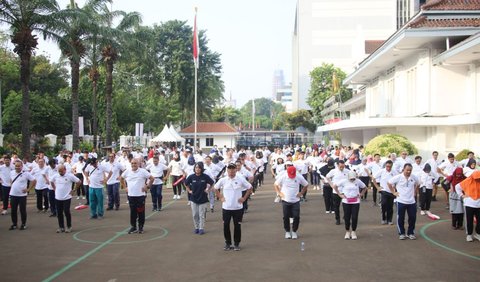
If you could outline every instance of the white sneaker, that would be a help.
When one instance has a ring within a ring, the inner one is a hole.
[[[344,237],[345,240],[349,240],[350,238],[350,233],[351,232],[347,231]]]
[[[475,234],[474,236],[473,234],[473,238],[478,240],[479,242],[480,240],[480,235],[479,234]]]
[[[285,239],[291,239],[292,237],[290,232],[285,232]]]
[[[188,201],[187,205],[190,206],[191,205],[191,201]]]
[[[353,240],[357,240],[357,236],[355,231],[352,231],[351,234],[351,239]]]
[[[8,211],[7,210],[3,210],[1,214],[3,215],[7,215],[8,213]]]
[[[177,199],[177,195],[173,195],[173,198],[174,200]]]
[[[422,210],[421,209],[420,215],[424,216],[425,214],[426,216],[426,212]]]
[[[298,239],[298,234],[297,233],[292,231],[291,234],[292,239]]]
[[[85,200],[87,198],[84,196],[81,198]]]
[[[75,198],[78,200],[81,198],[78,196]]]
[[[326,211],[326,214],[330,214],[330,211]]]
[[[181,199],[181,196],[179,195],[177,195],[177,199]]]
[[[466,241],[469,242],[473,242],[473,240],[472,235],[467,235],[466,237]]]

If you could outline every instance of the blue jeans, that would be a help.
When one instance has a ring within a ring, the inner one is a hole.
[[[161,209],[162,207],[162,198],[163,200],[162,192],[163,184],[155,184],[157,185],[152,185],[151,190],[150,188],[152,198],[153,208],[154,209]]]
[[[1,184],[1,189],[3,206],[3,210],[7,210],[8,209],[9,201],[9,195],[11,187],[6,186],[2,185]]]
[[[48,193],[50,205],[50,211],[52,215],[56,215],[57,213],[56,202],[55,195],[55,191],[53,190],[48,190]]]
[[[98,216],[103,216],[104,214],[103,201],[103,188],[96,188],[90,187],[89,190],[89,197],[90,215],[95,218]]]
[[[417,205],[416,203],[410,204],[405,204],[397,202],[397,226],[399,234],[400,235],[405,235],[405,229],[404,225],[405,219],[405,211],[408,215],[408,228],[406,236],[407,235],[414,235],[416,219],[416,213]]]
[[[120,192],[119,194],[120,183],[115,183],[113,184],[107,185],[108,201],[108,208],[111,209],[115,206],[117,209],[120,205]]]

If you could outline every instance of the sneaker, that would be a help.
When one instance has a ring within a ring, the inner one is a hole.
[[[84,196],[81,198],[84,200],[87,198]]]
[[[50,214],[49,217],[56,217],[58,215],[54,214]]]
[[[411,240],[416,240],[416,236],[414,234],[410,234],[409,236],[408,234],[408,238]]]
[[[473,238],[472,235],[467,235],[466,237],[466,241],[469,242],[473,242]],[[14,229],[9,229],[12,230]]]
[[[387,221],[386,220],[382,220],[381,223],[382,225],[386,225],[387,223]]]
[[[138,232],[136,228],[137,227],[131,227],[129,231],[128,230],[128,234],[138,233],[136,232]]]
[[[67,227],[65,231],[65,233],[71,233],[72,232],[72,228],[71,227]]]
[[[335,214],[335,211],[331,211],[331,213]]]
[[[292,239],[298,239],[298,234],[297,233],[292,231],[291,233]]]
[[[191,201],[188,201],[187,205],[190,206],[191,206]]]
[[[345,240],[349,240],[350,238],[350,233],[348,230],[345,234],[344,238]]]
[[[292,237],[290,232],[285,232],[285,239],[291,239]]]
[[[426,212],[422,210],[421,209],[420,215],[424,216],[425,214],[426,216]]]
[[[340,225],[341,224],[340,220],[337,220],[335,224],[338,225]]]
[[[212,214],[214,212],[214,208],[212,208],[210,210]]]
[[[194,234],[199,234],[199,229],[194,229],[194,233],[193,231]]]
[[[232,249],[232,246],[229,244],[225,244],[224,248],[222,248],[226,251],[228,251]]]
[[[198,234],[201,235],[205,234],[205,233],[204,229],[199,229],[199,230]]]
[[[239,246],[237,245],[235,245],[233,249],[235,251],[240,251],[241,250]]]
[[[23,223],[19,229],[20,230],[26,230],[27,228],[28,227],[24,224]]]
[[[56,233],[61,233],[65,232],[65,229],[64,228],[60,228],[56,230]]]
[[[8,213],[8,211],[7,210],[3,210],[1,214],[3,215],[7,215]]]
[[[326,211],[326,214],[330,214],[330,211]]]
[[[177,199],[181,199],[181,195],[177,195]]]
[[[436,196],[433,196],[431,200],[433,201],[437,201]]]
[[[109,211],[114,209],[112,207],[108,207],[106,210]]]
[[[480,240],[480,235],[479,234],[475,234],[474,236],[473,234],[473,238],[478,240],[479,242]]]
[[[75,198],[78,200],[81,198],[78,196]]]
[[[15,225],[11,225],[9,229],[9,230],[13,230],[17,229],[17,226]]]
[[[143,226],[140,226],[138,230],[139,235],[140,234],[143,234],[144,232]]]
[[[393,223],[394,222],[390,221],[389,220],[388,225],[393,225]]]
[[[101,220],[105,217],[102,216],[98,216],[98,219]]]
[[[98,217],[96,216],[91,216],[90,219],[98,219]]]
[[[402,235],[399,235],[399,240],[405,240],[407,238],[404,234],[400,234]]]
[[[352,231],[351,234],[351,239],[353,240],[357,240],[357,236],[355,231]]]

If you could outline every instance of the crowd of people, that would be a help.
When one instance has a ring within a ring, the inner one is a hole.
[[[344,239],[358,240],[357,230],[360,207],[371,191],[373,207],[380,206],[379,223],[383,225],[397,225],[399,240],[416,239],[415,228],[418,208],[421,216],[436,217],[431,211],[431,204],[443,190],[445,194],[445,207],[450,211],[452,218],[451,229],[464,230],[464,216],[466,220],[466,241],[480,240],[480,226],[476,224],[474,233],[474,222],[480,218],[480,175],[474,153],[470,152],[465,160],[456,160],[454,155],[450,153],[445,161],[440,161],[436,150],[425,163],[419,155],[411,160],[406,152],[401,152],[400,157],[393,153],[383,157],[378,154],[364,156],[363,147],[356,148],[337,146],[282,146],[271,151],[266,147],[253,150],[214,147],[208,152],[195,149],[187,145],[181,148],[156,146],[139,150],[124,149],[118,152],[109,152],[104,159],[100,159],[95,151],[73,152],[63,151],[57,156],[49,158],[42,152],[38,153],[33,161],[15,156],[4,155],[0,162],[1,199],[3,204],[1,215],[11,214],[11,230],[27,228],[27,195],[34,190],[36,195],[36,207],[39,213],[46,213],[58,219],[57,233],[72,233],[71,201],[73,197],[84,200],[89,209],[90,219],[99,220],[104,217],[104,192],[107,196],[106,211],[119,210],[122,202],[120,190],[125,188],[127,195],[126,202],[130,209],[130,228],[128,233],[144,233],[146,200],[147,194],[151,194],[152,212],[162,211],[164,184],[170,181],[173,189],[173,200],[180,200],[183,193],[192,211],[193,233],[201,235],[205,234],[205,219],[208,211],[215,212],[215,201],[221,201],[225,250],[240,250],[242,218],[248,211],[248,201],[264,183],[265,175],[269,171],[274,178],[274,201],[282,205],[285,239],[297,239],[300,222],[300,202],[307,202],[308,187],[322,192],[326,214],[334,214],[335,224],[340,225],[342,212],[346,232]],[[233,220],[233,237],[229,228]],[[18,227],[18,210],[20,214],[20,227]],[[395,206],[397,217],[393,218]]]

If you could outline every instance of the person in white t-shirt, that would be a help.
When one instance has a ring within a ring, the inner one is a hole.
[[[74,163],[74,165],[72,167],[72,173],[78,178],[82,181],[82,185],[77,190],[77,200],[81,198],[79,197],[82,196],[85,200],[86,190],[83,184],[84,178],[83,168],[85,167],[85,163],[86,164],[83,156],[79,155],[78,157],[78,161]]]
[[[3,163],[0,167],[1,196],[3,205],[2,211],[2,215],[6,215],[8,213],[9,199],[9,195],[11,187],[10,186],[11,178],[10,180],[10,175],[11,171],[15,168],[12,165],[10,156],[4,154],[3,159]]]
[[[412,166],[410,163],[406,163],[403,168],[402,173],[391,178],[388,182],[389,190],[396,196],[397,204],[397,225],[400,240],[405,240],[407,237],[412,240],[416,240],[415,231],[416,215],[417,205],[415,201],[416,195],[417,195],[420,182],[416,176],[412,174]],[[404,225],[405,219],[405,211],[408,215],[408,229],[406,234]]]
[[[343,160],[338,160],[337,167],[337,168],[330,171],[326,176],[326,178],[334,184],[338,184],[340,181],[349,179],[348,178],[348,173],[351,171],[345,167],[345,161]],[[333,207],[335,215],[336,222],[336,226],[341,224],[340,219],[340,207],[341,199],[340,197],[334,189],[332,192]]]
[[[243,204],[249,196],[253,186],[242,176],[238,176],[235,163],[231,163],[227,165],[227,176],[220,179],[215,185],[216,196],[222,201],[222,213],[225,243],[224,250],[227,251],[232,249],[236,251],[240,251],[239,245],[241,241],[241,224],[244,211]],[[233,218],[234,226],[234,245],[232,248],[232,241],[230,227],[230,223]],[[247,191],[243,197],[242,195],[242,191],[246,191]]]
[[[397,174],[393,169],[393,163],[390,159],[385,162],[385,168],[378,170],[373,176],[373,182],[376,187],[380,192],[381,198],[381,224],[384,225],[388,224],[393,226],[393,206],[395,197],[390,190],[388,184],[389,180]]]
[[[131,227],[128,233],[130,234],[139,232],[141,235],[144,231],[145,215],[145,204],[146,192],[152,185],[155,179],[145,168],[139,168],[139,160],[133,159],[131,162],[131,169],[128,169],[122,173],[121,178],[122,187],[126,188],[129,200],[130,212],[130,223]],[[137,229],[137,218],[138,220],[138,232]]]
[[[50,213],[49,217],[55,217],[57,216],[57,212],[55,196],[55,192],[52,185],[51,184],[51,180],[55,174],[58,174],[58,169],[56,164],[56,160],[54,158],[50,158],[48,163],[47,170],[47,176],[49,180],[48,191],[49,200],[50,208]]]
[[[104,212],[104,200],[103,191],[106,181],[110,176],[111,172],[103,165],[98,163],[97,158],[90,158],[90,164],[86,167],[85,172],[89,186],[89,201],[90,213],[91,219],[103,218]],[[104,176],[108,173],[108,177]]]
[[[283,212],[283,219],[286,239],[297,239],[298,237],[297,231],[299,227],[300,219],[300,200],[308,189],[308,181],[301,175],[297,173],[297,169],[293,166],[287,167],[287,172],[278,177],[275,182],[274,185],[275,190],[282,200]],[[292,228],[290,225],[290,218],[293,218]],[[298,190],[302,187],[300,191]]]
[[[79,186],[82,185],[82,181],[71,173],[66,171],[66,167],[63,165],[58,165],[58,174],[54,174],[50,182],[55,192],[55,197],[57,209],[57,215],[59,227],[56,232],[59,233],[70,233],[72,230],[72,223],[70,209],[72,195]],[[64,215],[67,223],[67,227],[65,230]],[[75,189],[72,190],[72,186],[75,182]]]
[[[160,162],[159,156],[155,155],[152,159],[153,163],[148,165],[146,168],[151,174],[153,178],[154,176],[154,181],[150,190],[152,198],[152,202],[153,206],[152,211],[160,211],[162,208],[162,201],[163,197],[162,195],[163,181],[165,173],[168,169],[166,165]]]
[[[120,202],[120,175],[125,169],[121,163],[115,159],[116,157],[115,153],[111,152],[110,151],[108,160],[102,163],[108,172],[106,176],[111,175],[107,179],[106,185],[107,189],[108,198],[107,211],[115,209],[115,210],[119,210]]]
[[[31,174],[35,177],[36,181],[35,189],[36,195],[36,200],[37,208],[38,212],[47,212],[49,207],[48,192],[48,185],[49,185],[48,181],[47,168],[45,164],[45,160],[42,158],[36,159],[37,165],[32,170]]]
[[[23,170],[23,162],[17,159],[14,164],[15,170],[11,171],[10,174],[11,181],[10,184],[11,189],[9,195],[11,199],[11,216],[12,224],[9,230],[13,230],[17,229],[17,214],[18,208],[20,209],[21,221],[21,225],[20,230],[24,230],[27,228],[26,223],[27,219],[27,215],[26,208],[28,191],[34,187],[36,183],[35,177],[28,172]],[[28,181],[30,181],[30,187],[28,187]]]
[[[442,162],[439,166],[438,164],[437,172],[446,179],[448,177],[453,174],[454,170],[455,171],[456,167],[460,167],[459,166],[458,162],[455,160],[455,156],[452,152],[447,155],[448,161],[447,161]],[[444,180],[441,184],[441,185],[444,190],[446,195],[445,200],[448,209],[448,203],[449,199],[448,190],[450,189],[450,185],[446,183]],[[432,196],[432,201],[437,201],[435,193],[433,197]]]
[[[328,182],[342,199],[342,205],[344,213],[345,226],[346,232],[344,239],[349,240],[347,239],[357,240],[356,228],[357,230],[358,219],[360,204],[360,200],[366,190],[366,186],[364,182],[358,179],[357,178],[357,174],[353,171],[348,172],[348,180],[342,180],[336,184]]]

